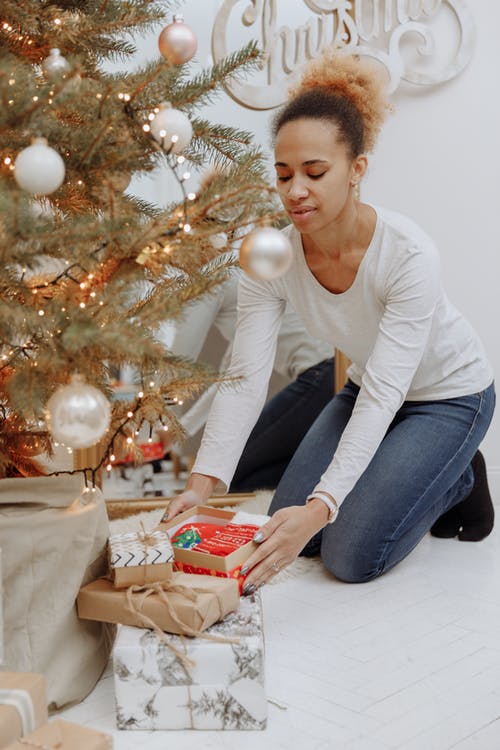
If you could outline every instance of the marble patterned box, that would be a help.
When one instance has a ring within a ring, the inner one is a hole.
[[[117,720],[118,729],[157,730],[171,729],[224,730],[258,730],[266,728],[267,704],[264,685],[264,645],[260,596],[255,595],[241,599],[239,609],[205,631],[208,635],[239,640],[235,644],[165,634],[171,644],[194,662],[194,666],[186,669],[181,662],[153,631],[126,626],[121,626],[113,651]]]

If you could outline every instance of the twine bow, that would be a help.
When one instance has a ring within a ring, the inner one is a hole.
[[[183,636],[197,637],[221,643],[231,643],[238,644],[240,639],[213,635],[201,631],[208,626],[204,617],[200,629],[193,627],[179,618],[173,605],[166,593],[178,593],[196,603],[197,594],[204,593],[211,593],[215,595],[219,608],[219,619],[222,619],[224,610],[222,599],[217,592],[207,592],[207,588],[199,587],[187,587],[180,584],[173,584],[169,581],[145,585],[132,585],[126,590],[127,605],[126,607],[143,626],[154,631],[159,638],[172,652],[181,663],[187,672],[195,666],[195,662],[187,656],[185,644]],[[157,595],[165,606],[171,618],[181,631],[179,635],[184,648],[184,653],[174,646],[154,620],[144,613],[142,609],[147,598],[152,595]],[[203,616],[197,607],[195,612],[201,617]]]

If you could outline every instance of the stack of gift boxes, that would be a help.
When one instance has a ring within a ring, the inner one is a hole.
[[[213,729],[264,729],[266,724],[267,704],[264,688],[264,650],[261,603],[258,595],[239,598],[244,580],[240,569],[256,547],[252,539],[256,530],[268,518],[197,506],[151,532],[141,531],[111,536],[109,540],[109,576],[95,581],[81,589],[77,600],[78,613],[81,618],[121,624],[113,652],[117,718],[119,729]]]

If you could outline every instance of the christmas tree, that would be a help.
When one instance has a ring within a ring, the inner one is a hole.
[[[249,133],[205,120],[198,114],[231,76],[243,75],[259,64],[259,52],[253,43],[208,70],[190,74],[196,41],[187,23],[172,18],[172,3],[139,0],[5,0],[0,3],[0,255],[0,476],[33,475],[41,470],[34,456],[51,450],[53,441],[62,434],[65,445],[76,448],[92,444],[103,436],[103,456],[98,465],[108,464],[119,451],[132,447],[141,426],[181,431],[171,407],[177,400],[195,395],[218,376],[206,366],[174,357],[154,335],[159,324],[182,316],[187,304],[225,280],[234,260],[230,255],[231,241],[250,228],[260,216],[277,214],[273,192],[267,182],[261,156]],[[151,172],[163,164],[177,179],[178,193],[166,209],[152,205],[125,191],[132,174]],[[157,60],[134,70],[134,36],[161,27]],[[137,372],[137,390],[127,401],[113,399],[113,375],[126,363]],[[199,193],[188,191],[189,171],[206,172],[211,164],[212,172]],[[108,72],[107,61],[121,61],[122,72]],[[67,386],[73,375],[81,379]],[[97,465],[89,467],[93,478]]]

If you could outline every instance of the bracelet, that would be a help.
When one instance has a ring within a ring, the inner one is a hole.
[[[318,499],[324,503],[328,507],[329,513],[328,523],[333,523],[338,515],[339,509],[338,505],[335,499],[328,493],[324,491],[318,490],[309,495],[306,499],[306,503],[313,499]]]

